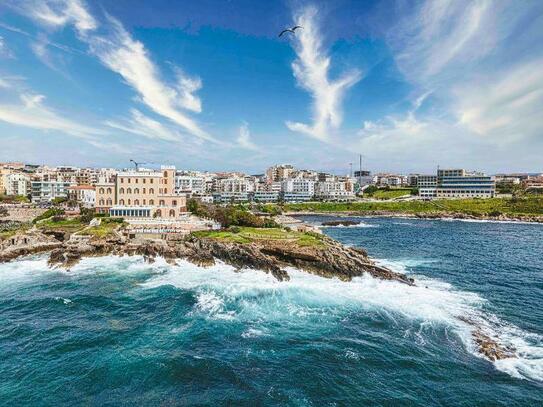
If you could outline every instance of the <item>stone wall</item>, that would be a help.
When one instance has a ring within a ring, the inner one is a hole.
[[[32,221],[36,217],[47,211],[42,208],[37,208],[29,206],[11,205],[1,205],[8,210],[8,216],[0,218],[3,220],[7,220],[23,222],[27,222]]]

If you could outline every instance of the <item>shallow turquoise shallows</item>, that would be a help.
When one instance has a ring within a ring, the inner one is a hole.
[[[48,270],[46,255],[0,265],[0,406],[120,405],[287,405],[304,406],[403,405],[434,406],[543,405],[543,225],[399,219],[358,218],[358,226],[325,228],[324,232],[348,245],[362,246],[382,264],[414,276],[417,287],[363,277],[348,283],[326,279],[293,270],[291,282],[280,283],[261,271],[237,271],[224,264],[205,269],[183,262],[175,268],[160,260],[149,266],[138,257],[86,259],[70,271]],[[491,363],[478,355],[465,320],[471,320],[502,345],[514,347],[519,357]],[[312,217],[308,221],[318,223],[331,218]]]

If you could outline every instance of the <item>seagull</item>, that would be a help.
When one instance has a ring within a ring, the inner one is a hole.
[[[295,34],[295,30],[299,28],[304,28],[300,26],[296,26],[292,27],[293,28],[283,30],[279,35],[280,38],[284,33],[289,32],[293,34]]]

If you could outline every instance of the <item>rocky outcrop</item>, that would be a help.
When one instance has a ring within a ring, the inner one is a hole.
[[[37,230],[33,229],[25,232],[19,232],[10,237],[7,238],[0,242],[0,263],[3,262],[9,261],[18,257],[52,250],[61,247],[63,243],[52,237],[46,235]]]
[[[185,259],[200,266],[209,266],[220,260],[239,269],[244,268],[251,268],[270,273],[280,281],[289,279],[287,268],[292,267],[325,277],[336,277],[346,281],[366,273],[380,279],[397,281],[408,284],[414,284],[413,280],[403,275],[377,265],[369,258],[364,250],[346,247],[330,238],[323,236],[321,245],[304,246],[287,240],[259,240],[252,243],[238,243],[207,238],[188,237],[184,240],[174,241],[139,239],[126,240],[121,236],[105,239],[99,239],[82,236],[73,235],[67,242],[57,242],[50,255],[49,264],[54,267],[59,266],[69,268],[76,264],[83,257],[89,257],[109,255],[142,255],[148,262],[159,256],[171,262],[177,259]]]

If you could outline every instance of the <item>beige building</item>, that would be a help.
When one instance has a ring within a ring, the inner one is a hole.
[[[175,219],[186,212],[186,196],[175,195],[175,167],[163,167],[160,171],[137,170],[118,173],[114,183],[97,183],[96,188],[96,208],[98,212],[108,212],[113,216],[138,219],[152,218]]]

